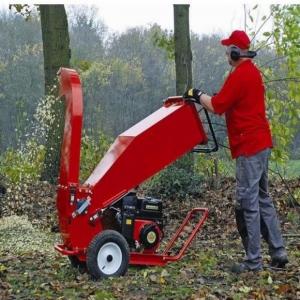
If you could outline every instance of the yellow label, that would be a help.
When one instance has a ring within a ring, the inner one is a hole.
[[[132,224],[132,220],[130,219],[126,219],[126,225],[131,225]]]
[[[190,96],[193,96],[193,89],[190,89],[188,92],[189,97]]]
[[[151,210],[158,210],[159,209],[158,206],[152,205],[146,205],[145,208]]]

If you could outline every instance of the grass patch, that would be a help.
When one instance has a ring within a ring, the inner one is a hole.
[[[287,165],[287,178],[299,178],[300,176],[300,160],[290,160]]]
[[[291,160],[289,161],[288,161],[285,167],[279,169],[281,175],[288,179],[291,179],[300,178],[300,160]],[[235,160],[221,160],[219,163],[219,173],[224,177],[235,177],[235,169],[236,167]],[[274,162],[270,162],[270,164],[269,169],[274,171],[277,172],[276,164]],[[278,178],[278,175],[276,175],[271,172],[269,172],[272,177]]]
[[[289,160],[286,165],[282,167],[277,165],[273,162],[270,162],[270,164],[269,169],[272,170],[277,173],[279,172],[284,178],[291,179],[299,178],[300,176],[300,160]],[[270,172],[270,175],[276,177],[278,177],[278,175],[277,175],[272,172]]]

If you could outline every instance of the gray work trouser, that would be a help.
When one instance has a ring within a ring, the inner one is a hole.
[[[286,255],[286,253],[280,230],[277,215],[272,200],[269,195],[268,190],[268,161],[270,153],[270,149],[266,149],[252,156],[239,156],[236,160],[236,178],[237,182],[236,193],[236,208],[235,208],[237,227],[241,237],[246,254],[245,264],[251,269],[255,269],[262,266],[260,239],[261,234],[268,244],[271,257]]]

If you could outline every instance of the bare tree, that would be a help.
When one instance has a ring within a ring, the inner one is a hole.
[[[189,5],[183,5],[174,5],[174,28],[175,50],[176,79],[176,91],[177,95],[183,94],[186,89],[191,88],[192,84],[192,55],[190,38],[189,21]]]
[[[189,5],[174,5],[174,31],[175,53],[176,82],[176,95],[182,95],[187,89],[192,87],[192,55],[190,38],[189,21]],[[193,157],[192,153],[184,156],[184,157],[175,163],[177,167],[186,169],[189,173],[193,171]]]
[[[68,29],[68,22],[64,5],[40,5],[41,24],[43,44],[44,62],[45,86],[45,94],[48,95],[56,96],[57,92],[55,85],[57,73],[60,67],[68,67],[70,64],[70,59],[71,55],[69,45],[70,43]],[[44,167],[42,174],[42,180],[46,180],[55,184],[58,174],[59,166],[59,157],[60,150],[64,116],[64,109],[63,102],[59,101],[54,101],[52,108],[53,118],[47,135],[46,152]]]

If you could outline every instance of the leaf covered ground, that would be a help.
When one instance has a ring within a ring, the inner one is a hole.
[[[8,190],[6,197],[1,199],[0,238],[0,299],[168,299],[300,299],[300,211],[298,205],[282,184],[277,182],[271,185],[271,193],[280,216],[281,223],[288,251],[290,262],[286,270],[273,270],[267,267],[269,259],[265,243],[263,246],[263,257],[266,268],[260,273],[249,273],[237,276],[230,272],[230,266],[243,258],[243,251],[235,227],[233,207],[234,197],[234,180],[224,180],[218,189],[206,188],[201,198],[182,201],[165,201],[166,240],[179,224],[185,213],[192,207],[209,207],[210,216],[201,232],[193,243],[186,256],[181,260],[163,267],[130,267],[125,277],[107,279],[95,282],[90,279],[89,275],[71,267],[67,258],[59,255],[54,251],[53,246],[59,239],[59,234],[55,233],[56,223],[56,214],[54,200],[55,188],[45,183],[39,183],[35,185],[16,186]],[[300,188],[300,180],[288,181],[291,193],[297,195]]]

